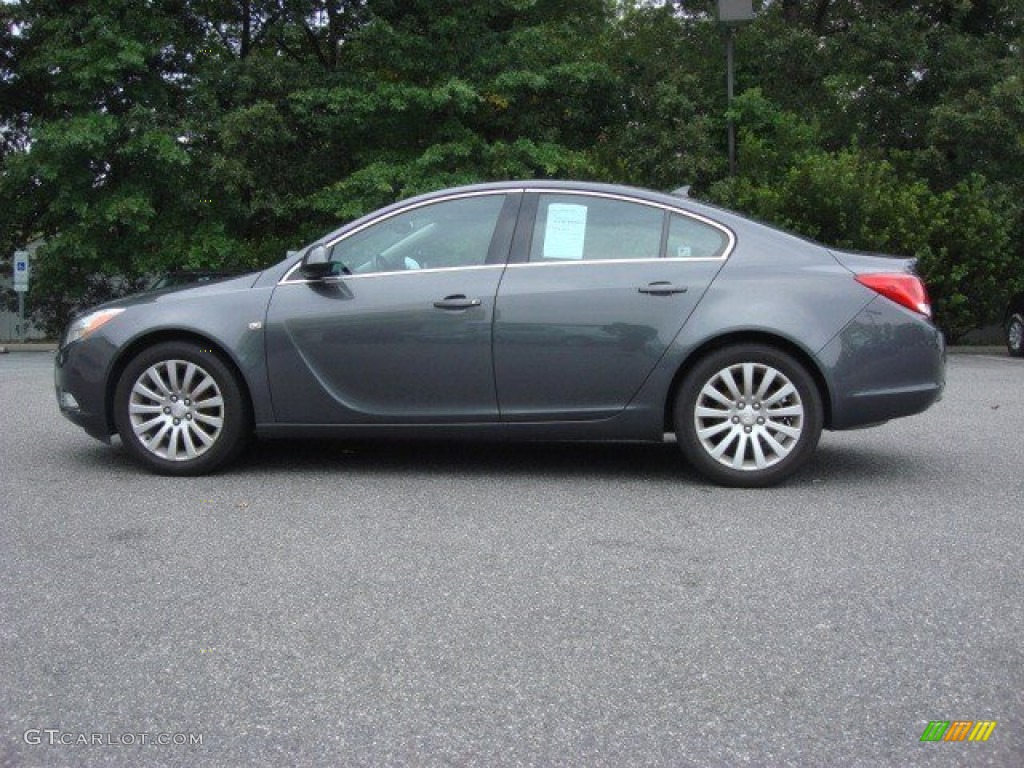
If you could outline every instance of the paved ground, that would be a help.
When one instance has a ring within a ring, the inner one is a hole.
[[[872,430],[826,436],[810,471],[781,489],[737,492],[711,487],[681,468],[674,446],[494,446],[265,444],[227,474],[194,480],[157,479],[133,468],[122,450],[95,442],[57,415],[47,355],[18,353],[0,357],[0,766],[75,765],[482,765],[784,765],[1024,765],[1024,534],[1020,520],[1024,496],[1024,361],[982,356],[950,358],[948,397],[927,414]],[[988,743],[920,743],[929,720],[998,720]],[[201,737],[202,745],[152,746],[159,734]],[[93,736],[109,744],[60,744]]]

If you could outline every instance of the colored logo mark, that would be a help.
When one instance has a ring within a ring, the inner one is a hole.
[[[933,742],[942,741],[987,741],[997,725],[997,721],[930,721],[919,741],[929,741]]]

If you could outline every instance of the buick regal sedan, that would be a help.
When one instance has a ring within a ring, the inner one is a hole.
[[[116,433],[135,460],[160,474],[193,475],[212,471],[236,456],[250,436],[424,437],[450,439],[661,441],[672,432],[690,465],[712,481],[730,486],[765,486],[779,482],[807,463],[823,431],[857,428],[924,411],[940,397],[944,383],[944,344],[932,321],[927,293],[910,260],[838,252],[696,201],[633,188],[573,182],[506,182],[446,190],[407,200],[352,222],[263,272],[117,300],[75,317],[62,336],[55,367],[57,401],[65,416],[102,441]]]

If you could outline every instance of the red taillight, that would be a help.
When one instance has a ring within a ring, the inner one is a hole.
[[[858,282],[909,309],[930,318],[932,314],[930,302],[925,285],[916,275],[901,273],[882,273],[880,274],[863,274],[855,276]]]

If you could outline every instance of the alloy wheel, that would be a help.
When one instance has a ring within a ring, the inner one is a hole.
[[[762,471],[780,463],[791,453],[800,441],[805,419],[805,408],[796,385],[780,370],[765,363],[745,362],[724,367],[713,375],[701,389],[694,410],[694,425],[700,445],[713,460],[734,470]]]
[[[140,444],[149,452],[162,459],[179,462],[192,460],[204,454],[216,443],[224,428],[225,402],[221,390],[213,376],[202,367],[188,360],[171,359],[157,362],[145,369],[133,383],[128,408],[131,427]]]

